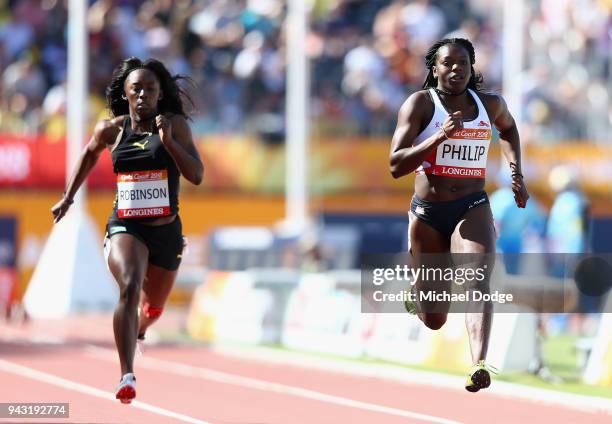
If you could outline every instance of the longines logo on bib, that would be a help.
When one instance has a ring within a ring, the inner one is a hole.
[[[127,173],[119,173],[117,180],[117,204],[119,218],[135,218],[168,216],[170,211],[167,170],[162,170],[138,171]]]

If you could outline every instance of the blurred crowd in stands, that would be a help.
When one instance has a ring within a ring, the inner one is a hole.
[[[127,56],[154,57],[164,61],[174,73],[188,74],[197,85],[189,90],[195,103],[193,130],[198,134],[256,134],[270,143],[284,140],[286,5],[285,0],[91,0],[87,16],[92,120],[105,115],[104,89],[116,64]],[[346,137],[351,136],[388,138],[394,129],[397,111],[407,95],[421,87],[425,76],[424,55],[428,46],[441,37],[465,37],[473,41],[476,49],[476,69],[483,73],[486,89],[501,93],[503,0],[310,0],[310,24],[306,52],[311,62],[311,126],[314,136]],[[552,143],[569,140],[608,141],[612,119],[611,100],[612,0],[525,0],[525,46],[522,101],[524,121],[521,128],[525,142]],[[0,132],[63,136],[65,129],[67,54],[67,0],[8,0],[0,4]]]

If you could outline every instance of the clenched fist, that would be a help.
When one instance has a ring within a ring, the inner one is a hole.
[[[443,131],[446,138],[452,138],[454,132],[463,129],[462,112],[460,111],[456,111],[447,117],[443,123],[442,127],[442,131]]]
[[[172,124],[168,118],[160,114],[156,116],[155,121],[155,125],[158,130],[160,138],[163,144],[166,145],[171,142],[172,138]]]

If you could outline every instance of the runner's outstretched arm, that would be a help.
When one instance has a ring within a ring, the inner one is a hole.
[[[494,106],[495,115],[494,124],[500,134],[500,146],[503,154],[510,165],[512,176],[512,188],[517,206],[521,208],[525,207],[529,197],[523,178],[521,164],[521,157],[520,136],[515,121],[511,115],[504,100],[501,96],[496,96],[496,100]]]
[[[93,135],[88,143],[82,151],[66,189],[63,198],[51,208],[55,223],[59,222],[66,213],[73,202],[74,196],[97,162],[101,153],[108,144],[108,140],[113,140],[120,129],[111,121],[107,120],[102,120],[96,125]]]

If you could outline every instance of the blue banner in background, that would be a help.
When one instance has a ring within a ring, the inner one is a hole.
[[[12,216],[0,216],[0,267],[5,268],[3,267],[15,268],[16,264],[16,251],[17,229],[16,217]]]
[[[17,237],[17,220],[15,216],[0,216],[0,308],[4,309],[8,312],[11,305],[14,300],[16,279]]]

